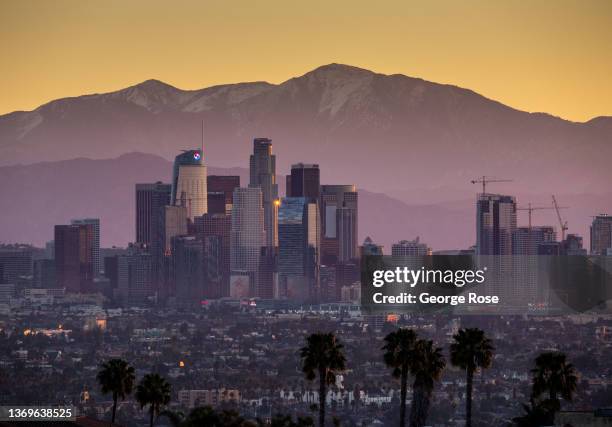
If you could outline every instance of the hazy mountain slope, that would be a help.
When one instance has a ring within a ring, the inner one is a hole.
[[[171,163],[157,156],[132,152],[115,159],[102,160],[78,159],[55,162],[46,162],[23,166],[0,167],[0,211],[2,215],[0,223],[0,241],[11,242],[32,242],[39,245],[53,238],[53,225],[67,223],[71,218],[92,216],[102,218],[102,245],[123,245],[134,239],[134,184],[141,182],[170,181]],[[467,221],[465,229],[456,227],[464,213],[445,208],[409,206],[402,202],[384,195],[360,190],[359,224],[361,239],[368,235],[389,248],[391,243],[402,238],[410,239],[420,234],[423,239],[436,247],[462,247],[470,242],[472,232],[471,221]],[[243,168],[209,168],[208,174],[232,174],[241,175],[241,182],[246,185],[248,170]]]
[[[607,192],[612,176],[609,160],[612,156],[612,118],[597,118],[585,123],[574,123],[544,114],[532,114],[515,110],[465,89],[400,75],[384,75],[345,65],[331,64],[276,85],[259,82],[217,86],[200,90],[184,91],[154,80],[108,94],[90,95],[53,101],[31,112],[16,112],[0,117],[0,164],[32,163],[44,160],[62,160],[77,157],[108,158],[135,151],[154,153],[171,160],[179,149],[200,145],[202,119],[206,120],[205,153],[209,163],[224,166],[246,165],[253,136],[273,137],[279,172],[286,172],[291,164],[298,161],[315,162],[321,165],[323,179],[328,182],[353,182],[361,187],[387,193],[401,194],[404,201],[422,200],[425,194],[444,188],[432,201],[467,198],[474,192],[467,181],[475,175],[492,174],[515,179],[513,191],[596,193]]]

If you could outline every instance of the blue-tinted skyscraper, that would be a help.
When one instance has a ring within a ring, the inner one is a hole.
[[[305,300],[317,298],[319,274],[320,226],[318,205],[304,197],[289,197],[282,199],[278,216],[278,237],[279,241],[278,264],[279,290],[276,296],[299,300]]]

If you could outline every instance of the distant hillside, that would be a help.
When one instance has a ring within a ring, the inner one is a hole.
[[[134,239],[135,206],[134,195],[134,185],[141,182],[170,181],[171,163],[157,156],[132,152],[115,159],[103,160],[78,159],[55,162],[46,162],[23,166],[0,167],[0,210],[2,217],[0,224],[0,241],[11,242],[30,242],[40,245],[53,238],[53,225],[67,223],[71,218],[92,216],[101,218],[103,245],[124,245]],[[362,240],[367,234],[390,249],[390,243],[403,238],[413,238],[420,233],[422,239],[437,247],[463,247],[469,244],[473,232],[470,221],[464,221],[464,213],[438,207],[423,207],[411,206],[382,194],[359,190],[359,228]],[[229,169],[209,167],[208,174],[231,174],[240,175],[242,184],[248,184],[248,169],[236,168]],[[465,228],[457,228],[457,224],[464,222]],[[283,180],[279,179],[284,194]]]
[[[0,167],[0,242],[31,242],[40,245],[53,238],[53,225],[64,223],[75,217],[98,216],[102,219],[102,244],[107,245],[123,245],[134,239],[134,185],[141,182],[170,181],[171,162],[156,156],[139,153],[131,153],[114,159],[100,160],[78,159],[21,166]],[[445,203],[422,205],[410,205],[386,195],[359,189],[359,227],[360,241],[369,235],[388,250],[393,242],[418,236],[435,249],[464,248],[474,243],[474,198]],[[558,195],[561,203],[571,208],[563,211],[563,215],[569,222],[571,232],[580,232],[588,242],[588,228],[591,212],[612,212],[612,194],[602,195]],[[248,184],[248,170],[244,168],[223,168],[209,167],[208,173],[240,175],[242,184]],[[535,211],[533,224],[556,224],[556,217],[553,211]],[[550,195],[544,195],[530,199],[538,206],[550,205]],[[278,176],[279,185],[284,195],[284,180]],[[522,211],[519,220],[526,224],[526,214]]]
[[[223,166],[247,165],[253,136],[273,137],[279,172],[286,172],[291,163],[302,161],[319,163],[326,182],[352,182],[363,188],[399,196],[405,201],[433,202],[471,198],[475,190],[467,182],[475,176],[486,174],[516,179],[510,190],[515,193],[606,193],[612,180],[612,117],[600,117],[585,123],[575,123],[540,113],[532,114],[515,110],[469,90],[400,75],[385,75],[345,65],[329,64],[278,85],[261,82],[224,85],[186,92],[153,79],[116,92],[56,100],[29,112],[15,112],[0,117],[0,165],[11,165],[64,160],[79,157],[99,159],[116,157],[131,152],[153,153],[170,160],[178,150],[200,145],[201,120],[205,120],[205,152],[208,163]]]

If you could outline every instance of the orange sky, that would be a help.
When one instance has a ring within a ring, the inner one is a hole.
[[[15,110],[28,110],[52,99],[89,93],[111,91],[151,78],[156,78],[184,89],[198,88],[221,83],[260,80],[278,83],[326,63],[337,62],[359,66],[383,73],[400,73],[442,83],[450,83],[465,87],[519,109],[548,112],[572,120],[583,121],[599,115],[612,115],[612,0],[554,0],[540,1],[470,0],[378,1],[311,0],[307,2],[238,0],[200,1],[113,0],[101,2],[75,0],[67,1],[2,0],[0,4],[0,47],[2,54],[0,77],[0,115]]]

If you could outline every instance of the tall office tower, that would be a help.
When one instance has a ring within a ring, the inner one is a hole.
[[[155,183],[150,183],[136,184],[135,188],[136,198],[136,242],[145,245],[149,250],[152,256],[152,279],[156,288],[163,282],[162,277],[162,269],[164,249],[164,210],[166,206],[171,205],[171,194],[172,186],[159,181]]]
[[[322,264],[332,265],[338,262],[346,262],[358,256],[357,229],[358,209],[358,195],[354,185],[322,185],[320,194],[321,228],[322,233],[321,242],[321,254]]]
[[[279,296],[301,301],[312,300],[316,299],[319,295],[320,239],[320,223],[318,206],[316,202],[311,202],[305,197],[291,197],[282,199],[279,211],[279,227],[278,278]]]
[[[89,292],[94,277],[93,254],[94,230],[92,224],[81,224],[79,225],[56,225],[54,229],[55,251],[55,264],[57,285],[61,288],[66,288],[66,292]]]
[[[153,280],[152,273],[153,261],[152,256],[143,243],[136,243],[129,245],[125,253],[105,258],[105,274],[110,281],[110,286],[114,295],[123,306],[144,306],[152,304],[156,301],[157,295]]]
[[[94,277],[98,277],[102,269],[102,261],[100,255],[100,222],[99,218],[84,218],[82,219],[72,219],[71,222],[72,225],[81,225],[88,224],[92,226],[93,230],[93,237],[92,254]]]
[[[213,214],[209,213],[195,219],[196,235],[198,239],[202,242],[204,249],[205,277],[206,287],[204,296],[208,298],[217,298],[229,296],[230,264],[230,247],[231,225],[231,216],[224,214]]]
[[[200,304],[205,295],[204,250],[202,243],[194,236],[179,236],[172,239],[173,267],[174,282],[176,287],[176,292],[177,302],[182,306],[196,306]]]
[[[476,255],[512,255],[512,236],[517,224],[516,203],[515,198],[511,196],[484,193],[478,195],[477,206],[476,231]]]
[[[291,181],[291,174],[287,175],[286,174],[285,196],[288,197],[292,197],[291,190],[292,186]]]
[[[255,138],[253,142],[253,153],[250,157],[250,178],[249,187],[260,187],[262,194],[262,200],[264,211],[264,227],[266,235],[265,245],[272,247],[277,246],[277,214],[278,186],[276,182],[276,157],[272,153],[272,141],[267,138]]]
[[[262,203],[262,191],[258,186],[248,188],[238,188],[234,190],[231,220],[230,263],[231,276],[230,281],[230,296],[239,297],[254,296],[257,288],[257,274],[261,249],[266,244],[264,226],[264,209]]]
[[[556,233],[553,226],[532,226],[531,229],[528,227],[519,227],[514,230],[512,238],[512,255],[536,255],[540,252],[538,246],[556,241]]]
[[[424,243],[420,242],[420,238],[418,236],[413,240],[403,240],[396,243],[392,245],[392,257],[400,257],[423,256],[431,254],[431,249]]]
[[[522,306],[528,306],[535,303],[548,304],[550,295],[547,288],[538,284],[538,266],[547,262],[546,258],[539,258],[538,255],[555,255],[559,254],[559,244],[556,240],[556,234],[553,226],[533,226],[531,227],[519,227],[514,230],[512,237],[512,251],[513,273],[512,275],[516,291],[513,297],[518,304]]]
[[[210,192],[210,190],[207,194],[208,214],[222,214],[231,213],[231,204],[226,204],[226,198],[224,192]],[[230,209],[228,213],[228,208]]]
[[[32,247],[27,245],[0,245],[0,284],[10,284],[17,285],[27,278],[31,277],[33,272],[33,254]]]
[[[231,213],[233,201],[233,190],[240,187],[240,176],[229,175],[225,176],[219,175],[209,175],[207,178],[207,191],[210,193],[223,193],[225,197],[225,212],[212,212],[209,205],[208,209],[208,213]]]
[[[136,196],[136,242],[144,244],[152,248],[161,241],[161,236],[159,236],[160,227],[159,223],[162,217],[162,211],[164,206],[171,205],[171,184],[165,184],[159,181],[155,183],[136,184],[135,188]]]
[[[602,214],[595,217],[590,228],[590,251],[591,255],[607,255],[608,249],[612,248],[612,215]]]
[[[160,253],[154,253],[154,263],[158,263],[154,267],[154,276],[158,274],[157,286],[161,288],[160,292],[163,297],[172,295],[174,287],[172,279],[172,240],[174,237],[187,235],[188,231],[187,224],[187,208],[183,206],[165,206],[163,209],[162,220],[159,225],[163,228],[160,233],[161,237]]]
[[[318,164],[307,164],[300,163],[292,165],[290,182],[291,186],[291,197],[304,197],[311,201],[318,201],[320,194],[320,172]]]
[[[171,202],[175,206],[183,206],[187,208],[187,217],[192,223],[194,218],[207,213],[207,169],[203,162],[203,153],[199,150],[188,150],[177,156],[174,161]]]
[[[478,194],[476,209],[476,260],[479,267],[487,266],[488,271],[486,280],[482,287],[483,294],[498,295],[501,301],[505,301],[505,308],[514,307],[519,310],[523,310],[526,302],[530,300],[533,302],[535,293],[532,286],[524,286],[520,278],[513,275],[518,266],[524,270],[511,255],[513,250],[512,239],[517,226],[517,218],[516,201],[513,196],[485,193]]]
[[[369,255],[376,256],[383,256],[383,245],[377,245],[368,235],[360,248],[360,257],[369,256]]]

